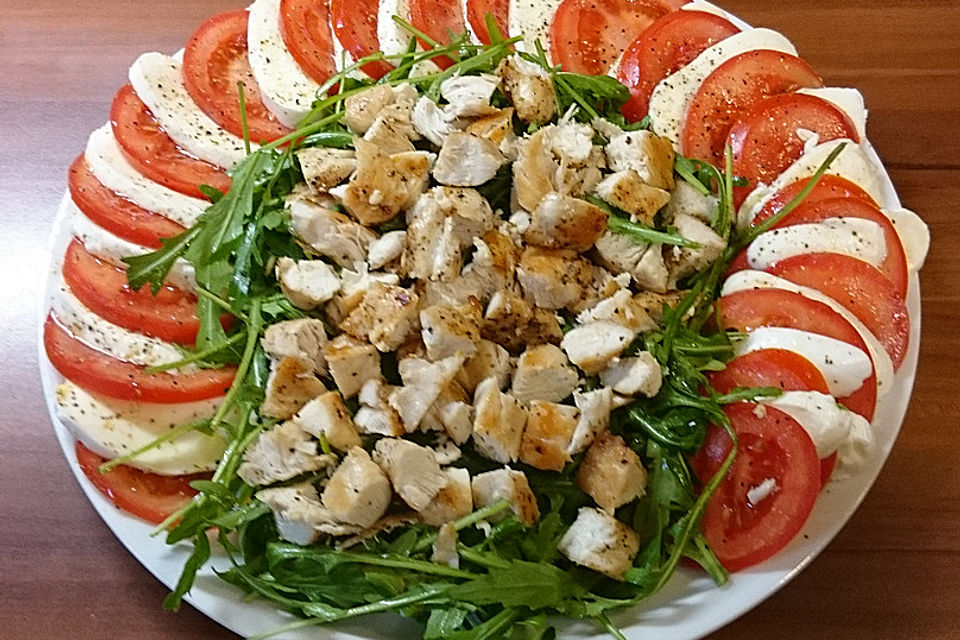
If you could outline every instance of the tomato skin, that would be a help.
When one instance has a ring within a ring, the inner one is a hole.
[[[264,105],[247,56],[247,11],[242,9],[215,15],[208,19],[193,33],[184,50],[183,63],[184,82],[188,92],[199,107],[220,126],[237,136],[243,136],[243,130],[236,81],[243,81],[249,134],[254,142],[275,140],[291,132]]]
[[[829,389],[821,373],[809,360],[794,352],[780,349],[763,349],[741,355],[728,362],[724,370],[710,373],[708,377],[711,384],[718,393],[728,393],[738,387],[775,387],[785,391],[815,391],[828,394]]]
[[[75,338],[58,323],[52,312],[47,318],[44,327],[44,344],[47,355],[54,367],[65,377],[87,391],[118,399],[167,404],[197,401],[221,396],[230,388],[235,372],[235,367],[224,367],[220,369],[203,369],[190,373],[166,373],[146,374],[142,366],[116,359],[92,348]]]
[[[410,23],[438,43],[447,44],[451,41],[450,34],[458,35],[466,31],[465,18],[459,0],[409,0]],[[453,61],[444,55],[431,59],[440,67],[445,69],[452,65]],[[422,47],[429,48],[430,44],[421,41]]]
[[[334,36],[356,61],[381,50],[377,33],[378,5],[377,0],[330,0],[330,14]],[[374,61],[364,65],[361,70],[372,78],[378,79],[391,71],[393,67],[385,61]]]
[[[843,138],[859,142],[859,137],[854,124],[847,114],[831,103],[819,97],[802,94],[790,93],[772,96],[763,100],[733,123],[726,142],[732,149],[734,175],[748,180],[748,186],[735,187],[735,206],[739,207],[750,191],[760,183],[769,184],[803,154],[805,144],[796,131],[801,128],[817,133],[820,143]]]
[[[550,27],[550,48],[555,63],[561,64],[567,71],[590,75],[602,75],[611,69],[623,52],[639,34],[660,18],[668,13],[669,9],[655,0],[563,0],[557,9]]]
[[[108,460],[93,452],[78,441],[75,446],[75,452],[78,464],[86,477],[98,490],[112,501],[118,508],[153,524],[160,524],[168,517],[189,502],[198,492],[188,485],[191,481],[212,477],[210,473],[202,473],[179,476],[165,476],[144,471],[125,465],[119,465],[106,474],[98,473],[98,467]]]
[[[730,471],[709,502],[702,523],[703,531],[708,543],[720,562],[730,571],[737,571],[757,564],[777,553],[797,535],[810,515],[821,485],[821,467],[814,444],[802,426],[785,413],[771,407],[759,409],[753,403],[737,403],[724,408],[739,441],[738,454]],[[731,446],[730,438],[723,429],[712,425],[700,453],[704,481],[719,469]],[[755,506],[749,503],[747,492],[768,478],[774,479],[778,488]]]
[[[74,160],[69,170],[68,185],[72,200],[84,215],[106,230],[127,241],[153,248],[160,248],[160,239],[177,235],[185,230],[182,226],[165,217],[142,208],[117,194],[100,183],[89,169],[82,154]]]
[[[870,356],[865,344],[856,329],[845,319],[826,305],[793,292],[777,289],[751,289],[737,292],[720,298],[716,303],[718,322],[721,328],[748,332],[760,327],[786,327],[810,332],[840,340],[860,349]],[[846,397],[837,399],[849,409],[872,421],[876,405],[877,390],[876,377],[873,372],[858,390]]]
[[[486,22],[486,14],[491,13],[502,35],[508,38],[509,16],[509,0],[466,0],[466,17],[474,32],[483,44],[489,45],[491,41],[488,32]]]
[[[728,60],[715,69],[701,84],[686,113],[681,142],[682,153],[688,157],[707,161],[719,167],[724,165],[724,145],[732,125],[742,113],[751,109],[762,100],[773,95],[791,92],[804,87],[823,87],[822,79],[806,62],[795,56],[770,50],[757,50],[743,53]]]
[[[150,110],[137,96],[132,86],[128,84],[121,88],[115,96],[111,108],[110,119],[114,135],[125,156],[135,168],[148,178],[178,192],[200,198],[207,198],[199,189],[200,184],[210,185],[224,193],[230,188],[231,179],[216,166],[188,155],[164,132]]]
[[[642,32],[629,46],[624,53],[617,71],[617,79],[631,90],[631,98],[623,105],[622,112],[629,121],[639,121],[648,113],[650,95],[660,81],[688,64],[707,48],[740,31],[737,27],[724,18],[701,11],[674,11],[659,19]]]
[[[323,0],[281,0],[280,9],[280,23],[281,37],[293,57],[305,74],[317,82],[322,83],[337,73],[335,61],[333,55],[334,50],[329,9],[329,3]]]
[[[878,205],[869,194],[858,185],[844,178],[830,174],[824,174],[819,180],[809,194],[805,197],[800,206],[808,207],[827,199],[846,198],[860,200],[875,207]],[[768,200],[756,215],[752,223],[756,225],[778,212],[805,188],[812,178],[806,178],[789,184]]]
[[[819,253],[795,256],[778,262],[766,270],[772,274],[800,285],[815,289],[828,296],[856,316],[879,341],[890,356],[895,369],[899,369],[906,355],[909,342],[910,318],[904,301],[891,281],[879,270],[871,264],[849,256],[839,254]]]

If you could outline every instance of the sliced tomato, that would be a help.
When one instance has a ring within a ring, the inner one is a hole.
[[[329,5],[328,0],[280,0],[280,22],[281,36],[290,53],[304,73],[320,84],[337,73],[334,57],[333,35],[331,28]]]
[[[355,61],[380,51],[380,46],[377,33],[378,15],[378,0],[330,0],[330,13],[334,36]],[[393,67],[385,61],[376,61],[365,64],[362,68],[363,72],[373,78],[378,79],[391,71]]]
[[[845,255],[825,253],[799,255],[779,261],[766,270],[770,273],[800,285],[815,289],[835,300],[859,319],[884,347],[897,369],[901,366],[906,354],[909,341],[910,319],[905,303],[894,285],[879,269],[864,261]]]
[[[225,193],[230,188],[231,179],[216,166],[186,154],[162,129],[150,110],[139,98],[130,84],[121,88],[115,96],[111,107],[110,118],[114,135],[125,156],[135,168],[148,178],[178,192],[201,198],[207,197],[197,188],[202,184],[211,186]]]
[[[779,289],[752,289],[737,292],[720,298],[717,302],[717,317],[721,328],[748,332],[760,327],[786,327],[810,332],[840,340],[860,349],[870,355],[859,333],[846,319],[826,305],[793,292]],[[875,373],[864,381],[860,389],[845,398],[838,398],[847,408],[872,421],[876,404],[877,387]]]
[[[242,136],[243,130],[237,86],[238,80],[243,83],[248,128],[251,139],[256,142],[274,140],[291,132],[265,106],[251,70],[247,54],[247,32],[248,12],[242,9],[216,15],[205,21],[193,34],[185,47],[183,68],[185,85],[191,97],[208,116],[223,128],[235,135]]]
[[[759,408],[753,403],[737,403],[724,408],[739,441],[738,453],[733,465],[707,506],[702,525],[708,543],[720,562],[730,571],[737,571],[757,564],[777,553],[797,535],[811,513],[821,485],[821,467],[814,444],[802,426],[785,413],[771,407]],[[733,445],[725,430],[712,426],[698,456],[701,460],[695,465],[704,480],[719,469]],[[775,483],[771,493],[754,505],[747,496],[750,490],[770,480]]]
[[[775,387],[785,391],[815,391],[823,393],[830,393],[828,387],[820,371],[808,360],[795,352],[779,349],[763,349],[741,355],[728,362],[725,369],[708,375],[711,384],[719,393],[728,393],[738,387]]]
[[[740,54],[721,64],[704,80],[694,97],[686,114],[683,128],[681,146],[684,155],[709,162],[722,168],[725,142],[732,125],[741,114],[752,109],[766,97],[794,91],[798,88],[823,86],[822,79],[806,62],[795,56],[770,50],[756,50]]]
[[[489,45],[491,41],[487,30],[486,17],[488,13],[492,16],[502,35],[507,37],[509,25],[509,0],[466,0],[466,17],[473,31],[483,43]]]
[[[554,62],[563,65],[565,70],[588,75],[602,75],[612,68],[626,48],[635,40],[637,36],[657,20],[668,13],[669,9],[655,0],[563,0],[557,9],[550,27],[550,46]]]
[[[104,229],[127,241],[153,248],[160,248],[160,239],[174,236],[184,231],[182,226],[165,217],[142,208],[105,187],[88,168],[82,154],[74,160],[69,170],[68,184],[72,199],[81,212]]]
[[[798,134],[798,129],[804,129],[816,133],[821,143],[836,139],[845,138],[859,142],[859,137],[854,124],[847,114],[831,103],[819,97],[795,93],[772,96],[760,102],[752,109],[742,114],[732,125],[726,143],[730,145],[733,157],[733,169],[736,176],[746,179],[749,185],[735,188],[735,206],[739,207],[750,191],[760,183],[769,184],[804,153],[804,142]]]
[[[235,373],[235,368],[203,369],[190,373],[166,373],[146,374],[142,366],[116,359],[90,347],[74,337],[59,324],[51,313],[44,324],[44,344],[47,355],[54,367],[66,378],[88,391],[119,399],[166,404],[189,402],[219,397],[229,389]]]
[[[617,72],[617,79],[631,90],[631,99],[621,108],[624,115],[629,121],[638,121],[647,115],[650,96],[659,82],[688,64],[707,48],[738,32],[738,28],[723,17],[701,11],[674,11],[657,20],[647,28],[626,48]]]
[[[195,297],[170,286],[164,286],[154,296],[146,286],[138,291],[130,288],[125,270],[101,260],[86,251],[79,239],[74,239],[69,246],[65,255],[62,273],[72,293],[88,308],[96,314],[114,324],[164,340],[185,344],[193,344],[199,328],[199,321],[196,314],[197,306]]]
[[[878,205],[869,194],[858,185],[844,178],[830,174],[826,174],[821,177],[812,190],[804,199],[801,204],[805,206],[810,206],[822,200],[838,198],[848,198],[861,200],[876,207]],[[753,224],[758,224],[779,211],[803,190],[812,178],[806,178],[789,184],[768,200],[764,204],[753,220]]]
[[[448,44],[451,40],[451,35],[455,36],[464,33],[466,29],[465,18],[460,0],[410,0],[409,7],[411,24],[435,41],[442,44]],[[454,63],[448,57],[441,56],[433,59],[436,64],[442,68],[446,68]],[[430,47],[429,43],[422,42],[423,47]]]
[[[194,480],[208,479],[212,474],[202,473],[179,476],[165,476],[144,471],[125,465],[119,465],[107,473],[99,474],[98,467],[108,460],[91,451],[78,441],[75,447],[77,461],[84,474],[93,485],[120,509],[154,524],[159,524],[190,501],[198,493],[188,484]]]

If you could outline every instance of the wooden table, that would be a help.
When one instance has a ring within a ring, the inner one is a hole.
[[[960,211],[960,0],[793,1],[727,0],[726,7],[752,23],[782,30],[829,83],[860,87],[871,110],[869,134],[890,169],[905,205],[919,211],[931,226],[935,243],[922,275],[924,323],[921,359],[914,397],[899,442],[871,494],[831,546],[791,584],[753,611],[717,634],[716,638],[814,637],[939,639],[960,636],[960,472],[960,401],[955,390],[960,344]],[[125,81],[127,65],[143,50],[176,51],[202,19],[219,10],[241,6],[238,0],[193,2],[172,0],[5,0],[0,8],[0,207],[5,237],[0,280],[0,588],[0,636],[8,638],[229,638],[233,635],[188,607],[175,616],[159,609],[165,590],[121,547],[82,496],[58,448],[41,397],[37,369],[37,308],[49,228],[65,185],[67,164],[81,151],[89,131],[104,122],[113,92]]]

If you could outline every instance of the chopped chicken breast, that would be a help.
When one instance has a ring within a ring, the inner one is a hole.
[[[339,149],[320,147],[312,147],[299,150],[296,154],[306,183],[316,192],[323,193],[347,180],[356,168],[356,160],[354,151],[349,149]]]
[[[574,392],[574,398],[575,404],[581,413],[568,450],[571,455],[576,455],[588,447],[598,435],[606,431],[609,425],[613,396],[611,389],[605,387],[585,392]]]
[[[444,305],[433,305],[420,311],[421,336],[430,360],[437,360],[461,353],[467,358],[475,355],[480,336],[482,317],[482,310],[477,300],[473,299],[466,304],[454,306]]]
[[[545,249],[529,246],[523,253],[517,271],[517,277],[525,292],[533,298],[537,306],[546,309],[561,309],[573,304],[583,294],[582,283],[588,279],[590,272],[589,264],[574,251]]]
[[[601,263],[610,270],[616,272],[628,272],[640,286],[653,291],[662,293],[666,291],[669,274],[663,258],[660,244],[637,243],[630,236],[607,231],[596,241],[596,247]]]
[[[442,146],[447,136],[459,129],[455,124],[447,120],[443,110],[430,98],[423,96],[415,104],[412,114],[412,122],[418,133],[435,145]]]
[[[487,115],[475,119],[463,130],[469,133],[488,140],[496,145],[505,159],[512,160],[516,158],[516,150],[517,136],[513,128],[514,108],[505,108],[503,109],[496,109]]]
[[[291,227],[294,234],[311,251],[331,259],[343,268],[351,268],[365,260],[369,244],[377,237],[373,232],[352,220],[347,216],[319,203],[300,197],[289,201],[291,216]]]
[[[472,117],[485,115],[491,112],[494,108],[490,106],[491,99],[500,82],[500,78],[496,76],[487,74],[478,75],[464,75],[449,77],[440,84],[440,94],[448,103],[444,110],[445,119],[452,120],[462,117]]]
[[[564,352],[556,346],[549,344],[544,344],[527,348],[519,358],[513,380],[511,394],[522,402],[529,403],[535,400],[550,402],[559,402],[568,397],[576,388],[579,382],[579,376],[575,368],[571,366]]]
[[[652,397],[657,394],[661,387],[662,377],[661,367],[654,357],[648,352],[644,351],[635,356],[622,358],[600,373],[600,378],[603,385],[608,386],[618,393],[626,395],[641,395]]]
[[[353,132],[357,134],[364,134],[372,125],[377,116],[388,105],[393,103],[395,99],[394,90],[388,85],[375,85],[371,88],[349,97],[344,102],[344,115],[342,122]]]
[[[607,214],[600,208],[586,201],[573,197],[552,193],[546,195],[533,212],[530,225],[524,234],[525,240],[531,244],[552,249],[568,249],[580,252],[590,249],[607,228]]]
[[[386,233],[371,242],[368,249],[367,261],[371,269],[379,269],[391,264],[399,260],[406,246],[407,233],[403,229]]]
[[[295,423],[288,421],[261,433],[244,451],[243,461],[236,472],[248,485],[260,486],[288,480],[302,474],[319,470],[332,465],[335,460],[332,456],[318,454],[316,441]]]
[[[473,441],[477,452],[490,459],[503,463],[515,461],[519,455],[522,435],[527,419],[527,412],[516,398],[500,391],[496,378],[489,378],[478,385],[475,394],[475,415],[473,429]]]
[[[618,508],[643,495],[647,479],[647,474],[637,453],[625,443],[622,437],[606,432],[599,436],[589,448],[576,474],[575,481],[578,487],[593,498],[600,507],[611,514]]]
[[[431,558],[432,562],[457,569],[460,567],[460,560],[457,547],[458,543],[458,535],[457,530],[452,523],[447,522],[441,525],[436,538],[433,543]]]
[[[331,266],[320,260],[304,260],[296,261],[287,257],[282,257],[277,260],[275,272],[283,293],[294,305],[302,309],[312,309],[330,300],[340,288],[340,280],[336,273]]]
[[[596,186],[596,192],[599,197],[611,205],[629,213],[633,221],[649,226],[653,226],[655,214],[670,201],[670,192],[644,183],[633,169],[611,173]]]
[[[323,351],[327,343],[327,338],[323,322],[312,317],[279,322],[268,326],[261,341],[261,345],[268,356],[276,361],[286,358],[298,359],[309,370],[320,375],[326,375],[327,369]]]
[[[482,339],[477,344],[476,353],[468,359],[457,376],[457,380],[468,393],[472,394],[476,388],[484,379],[491,377],[496,379],[498,388],[502,389],[508,382],[512,366],[508,351],[498,344],[490,340]]]
[[[406,181],[397,168],[390,154],[386,151],[380,149],[377,144],[356,137],[354,141],[356,149],[357,169],[345,187],[334,192],[341,200],[348,213],[364,225],[375,225],[391,220],[406,206],[410,199]]]
[[[640,304],[635,301],[630,289],[619,289],[612,295],[597,302],[594,306],[579,313],[576,319],[578,323],[582,325],[601,320],[615,322],[637,333],[655,330],[657,325]]]
[[[329,342],[323,351],[332,377],[344,398],[350,398],[359,392],[364,383],[368,380],[381,378],[380,359],[379,353],[373,345],[355,339],[347,335],[342,335]]]
[[[612,516],[600,510],[583,506],[578,512],[577,518],[561,539],[557,549],[573,562],[604,574],[616,580],[622,580],[624,572],[632,566],[633,560],[640,548],[640,537],[635,531]]]
[[[704,268],[719,257],[726,247],[726,242],[709,226],[697,218],[684,214],[676,216],[673,223],[678,233],[683,237],[699,244],[697,248],[683,248],[675,247],[673,254],[674,260],[671,261],[671,280],[675,282]]]
[[[512,56],[503,60],[496,71],[502,80],[502,89],[507,98],[512,102],[517,111],[517,115],[520,120],[530,123],[545,123],[553,118],[557,110],[552,80],[541,67]]]
[[[361,441],[352,417],[343,400],[342,396],[337,392],[329,391],[318,396],[306,404],[292,419],[302,430],[318,439],[322,437],[335,449],[345,451],[352,447],[361,445]]]
[[[601,371],[628,346],[634,335],[633,331],[617,323],[609,321],[596,321],[574,328],[566,333],[561,342],[561,347],[567,355],[570,360],[588,374],[596,374]]]
[[[378,379],[370,379],[364,383],[358,395],[359,407],[354,417],[354,421],[361,433],[391,436],[402,436],[406,431],[398,413],[389,404],[389,398],[395,388]]]
[[[467,187],[482,185],[492,179],[503,162],[503,158],[496,144],[487,139],[465,132],[458,131],[450,134],[445,138],[433,169],[433,176],[440,184]]]
[[[610,139],[605,149],[610,167],[614,171],[634,170],[644,183],[657,188],[669,190],[674,189],[674,164],[675,154],[671,141],[649,131],[639,130],[640,131],[625,132]]]
[[[520,520],[528,525],[533,525],[539,519],[540,515],[535,496],[530,488],[526,475],[521,471],[505,468],[501,468],[474,476],[471,483],[474,505],[476,509],[481,509],[495,504],[503,500],[507,501],[512,511]]]
[[[370,526],[384,514],[391,500],[392,494],[390,481],[384,471],[374,462],[366,451],[359,447],[353,447],[331,476],[322,494],[322,502],[336,520],[365,527]]]
[[[285,357],[271,362],[271,370],[266,383],[264,400],[260,408],[261,415],[279,419],[287,419],[291,417],[313,398],[327,390],[316,376],[313,370],[298,358]]]
[[[666,206],[665,215],[668,221],[674,220],[678,215],[685,214],[696,218],[708,223],[712,223],[718,210],[719,202],[716,196],[704,195],[693,186],[684,180],[679,180],[676,185],[676,189],[672,193],[669,201]]]
[[[473,496],[469,472],[462,468],[447,468],[442,471],[446,477],[446,481],[443,487],[425,507],[418,512],[425,523],[434,526],[439,526],[447,522],[451,522],[469,514],[473,511]]]
[[[426,507],[446,484],[446,476],[441,470],[432,450],[409,441],[396,438],[383,438],[376,443],[373,455],[373,459],[387,474],[396,493],[412,508],[419,511]]]
[[[521,443],[520,460],[533,467],[544,470],[561,471],[571,458],[567,450],[577,425],[580,412],[576,407],[537,400],[533,400],[529,406],[529,416]]]
[[[375,283],[369,289],[358,306],[354,308],[340,326],[342,330],[359,339],[369,340],[380,352],[393,351],[406,341],[409,335],[418,329],[418,316],[419,296],[411,291],[400,286]]]
[[[433,362],[414,357],[401,360],[398,366],[403,385],[390,396],[389,403],[399,414],[407,431],[412,432],[419,426],[422,419],[444,389],[451,383],[466,359],[461,353]]]
[[[278,535],[286,541],[305,546],[312,544],[318,541],[323,533],[330,533],[334,535],[352,533],[355,527],[334,522],[331,513],[324,508],[313,485],[305,482],[295,485],[265,489],[256,493],[255,497],[269,507],[273,513]]]
[[[470,397],[460,384],[455,381],[445,387],[426,413],[420,425],[421,429],[427,431],[444,431],[450,439],[449,443],[453,445],[462,444],[467,441],[472,433],[473,423],[473,408],[470,402]],[[446,462],[441,461],[441,464],[449,464],[453,460]]]

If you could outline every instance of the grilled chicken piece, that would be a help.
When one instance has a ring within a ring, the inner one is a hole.
[[[655,214],[670,201],[670,192],[644,183],[633,169],[611,173],[596,186],[596,194],[606,202],[630,214],[632,220],[649,226],[653,226]]]
[[[358,270],[344,268],[341,272],[341,289],[325,307],[328,320],[336,325],[342,322],[362,301],[365,296],[376,283],[391,286],[398,285],[400,279],[396,273],[386,272],[368,272],[366,263],[360,263]]]
[[[369,244],[376,238],[376,234],[352,220],[347,216],[317,202],[301,197],[295,197],[288,202],[291,215],[291,227],[293,234],[313,252],[331,259],[343,268],[352,268],[358,263],[362,263],[366,257]]]
[[[548,402],[559,402],[568,397],[578,385],[579,376],[576,370],[572,367],[561,349],[551,344],[542,344],[537,346],[528,347],[519,358],[513,378],[511,392],[520,402],[529,403],[536,400]]]
[[[654,357],[648,352],[641,352],[636,356],[623,358],[600,373],[600,378],[603,385],[610,387],[618,393],[626,395],[643,395],[649,397],[653,397],[659,392],[662,381],[661,367]]]
[[[555,192],[565,195],[580,196],[593,191],[602,178],[600,170],[605,164],[602,148],[593,145],[594,132],[588,125],[572,122],[563,122],[541,128],[530,136],[518,142],[518,157],[513,166],[513,198],[517,206],[526,211],[534,211],[548,194]]]
[[[647,474],[638,455],[624,441],[621,437],[605,432],[598,437],[589,448],[577,472],[575,480],[578,487],[593,498],[600,507],[612,515],[617,508],[643,495],[647,479]]]
[[[404,130],[404,124],[389,116],[381,113],[373,122],[364,134],[363,139],[377,146],[384,154],[391,155],[415,151],[415,147]],[[408,118],[406,129],[413,127]]]
[[[418,133],[435,145],[441,146],[448,135],[459,130],[458,126],[445,118],[444,111],[430,98],[423,96],[415,104],[412,114],[412,123]]]
[[[506,160],[514,160],[516,156],[517,137],[513,127],[513,120],[514,108],[507,108],[494,110],[490,113],[472,121],[463,131],[481,137],[495,144]]]
[[[640,286],[653,291],[662,293],[666,291],[669,274],[659,244],[638,243],[626,235],[607,231],[596,241],[596,247],[601,263],[610,270],[617,272],[628,272]]]
[[[408,433],[416,430],[424,416],[443,391],[453,380],[465,361],[463,354],[459,354],[434,362],[430,362],[421,358],[406,358],[400,361],[398,368],[404,385],[396,390],[390,395],[389,403],[399,414]]]
[[[515,397],[500,391],[496,378],[489,378],[478,385],[475,394],[475,415],[473,429],[474,446],[478,453],[492,460],[503,463],[514,461],[518,458],[523,430],[527,420],[527,411]]]
[[[279,322],[268,326],[261,341],[262,348],[271,359],[277,360],[292,358],[300,361],[305,369],[320,375],[326,375],[327,369],[323,351],[327,343],[323,322],[312,317]]]
[[[605,387],[586,392],[574,392],[574,403],[580,411],[580,417],[569,446],[568,451],[571,455],[576,455],[588,447],[596,438],[600,434],[608,429],[612,407],[613,395],[611,389]]]
[[[699,244],[699,248],[675,247],[670,254],[670,284],[674,284],[682,278],[693,274],[707,266],[721,255],[726,246],[726,242],[710,227],[699,219],[682,213],[674,219],[674,225],[678,233],[683,237]]]
[[[319,147],[303,148],[296,153],[305,181],[315,192],[323,193],[347,180],[356,168],[357,164],[354,151],[349,149],[339,149]]]
[[[517,277],[526,294],[532,297],[538,307],[551,310],[565,308],[576,302],[583,293],[582,285],[590,276],[589,263],[580,257],[575,251],[542,249],[537,247],[528,247],[523,253],[517,271]]]
[[[634,295],[633,299],[635,304],[644,309],[654,322],[660,324],[663,320],[663,309],[664,305],[674,308],[678,306],[687,293],[686,291],[675,291],[667,293],[658,293],[650,291],[643,291]]]
[[[426,507],[446,484],[446,476],[441,470],[432,450],[409,441],[397,438],[383,438],[376,443],[372,458],[386,472],[396,493],[413,509],[420,510]]]
[[[578,324],[584,325],[596,321],[610,321],[621,325],[636,333],[655,330],[658,326],[649,316],[642,305],[634,300],[632,293],[629,289],[619,289],[610,296],[598,302],[592,307],[579,313],[576,319]]]
[[[683,214],[691,216],[709,224],[713,222],[719,206],[719,202],[716,196],[702,194],[695,187],[684,180],[679,180],[664,211],[666,220],[672,221],[679,215]]]
[[[424,523],[434,526],[439,526],[445,523],[454,521],[473,512],[473,499],[470,476],[468,470],[461,468],[447,468],[442,471],[446,477],[446,484],[436,495],[432,501],[419,512]]]
[[[526,475],[521,471],[506,468],[502,468],[476,475],[471,481],[474,505],[477,510],[496,504],[502,500],[506,500],[514,514],[522,521],[528,525],[533,525],[539,519],[540,515],[535,496],[530,488]],[[503,519],[501,515],[492,519]]]
[[[459,570],[460,564],[460,559],[458,551],[458,531],[452,523],[447,522],[440,526],[436,537],[432,545],[431,562]]]
[[[471,261],[464,269],[463,278],[473,289],[480,300],[486,303],[495,292],[503,290],[512,285],[519,254],[518,248],[506,234],[496,229],[492,229],[472,241],[475,249]]]
[[[359,138],[355,138],[357,169],[345,187],[339,187],[331,193],[340,198],[348,213],[362,224],[368,226],[379,224],[390,220],[396,216],[410,200],[407,182],[420,182],[420,176],[405,177],[398,169],[391,156],[376,144]]]
[[[605,149],[610,168],[616,172],[633,169],[644,183],[662,189],[671,190],[675,187],[674,174],[675,153],[672,144],[668,139],[660,137],[649,131],[642,130],[622,133],[611,138]]]
[[[482,185],[492,179],[503,162],[503,158],[496,144],[485,138],[465,132],[457,131],[446,136],[433,169],[433,175],[437,182],[445,185],[467,187]]]
[[[525,346],[520,336],[533,318],[533,309],[530,303],[518,295],[505,290],[496,292],[492,297],[485,311],[481,333],[483,338],[503,346],[512,352],[521,351]]]
[[[441,96],[449,103],[444,109],[445,119],[452,120],[463,117],[473,117],[485,115],[496,109],[489,103],[500,82],[500,77],[488,74],[453,76],[443,81],[440,86]]]
[[[502,80],[500,88],[516,109],[518,118],[527,123],[545,123],[552,119],[557,109],[552,81],[545,71],[536,65],[522,60],[513,55],[502,61],[496,72]]]
[[[605,211],[587,201],[569,196],[552,193],[546,195],[533,212],[530,225],[523,235],[525,240],[531,244],[550,249],[567,249],[580,252],[590,249],[607,228],[607,215]]]
[[[345,451],[354,446],[361,446],[361,441],[352,417],[343,400],[342,396],[337,392],[329,391],[318,396],[306,404],[291,420],[307,433],[317,438],[324,437],[331,447],[341,451]]]
[[[352,132],[359,135],[365,134],[373,125],[378,116],[385,115],[402,121],[405,114],[411,110],[418,95],[416,90],[410,85],[402,84],[394,87],[386,85],[376,85],[364,91],[349,97],[344,102],[344,115],[342,122]]]
[[[568,448],[579,418],[579,410],[575,407],[538,400],[533,400],[529,406],[529,416],[521,443],[520,460],[529,465],[542,470],[562,471],[564,467],[571,459]]]
[[[588,324],[576,327],[565,334],[561,342],[561,347],[573,363],[589,374],[597,374],[609,365],[612,360],[620,355],[634,337],[634,332],[627,328],[617,323],[609,321],[596,321]]]
[[[466,392],[472,394],[476,388],[484,379],[491,377],[496,379],[498,388],[503,388],[508,382],[512,366],[508,351],[499,344],[490,340],[482,339],[477,344],[477,351],[465,364],[457,376],[457,380]]]
[[[255,497],[269,507],[273,514],[278,535],[286,541],[305,546],[316,543],[324,533],[352,533],[354,528],[349,525],[345,526],[334,521],[331,513],[323,507],[315,488],[310,483],[302,483],[294,485],[267,489],[257,492]]]
[[[470,397],[460,384],[455,381],[446,386],[428,410],[421,422],[420,429],[427,431],[443,431],[450,437],[450,444],[462,444],[468,440],[472,432],[473,416],[473,408],[470,402]],[[449,464],[452,460],[448,462],[441,461],[441,464]]]
[[[340,280],[336,273],[331,266],[320,260],[304,260],[296,261],[287,257],[281,257],[276,262],[275,273],[284,294],[296,307],[303,309],[312,309],[330,300],[340,289]]]
[[[430,171],[436,159],[436,154],[424,151],[408,151],[391,155],[390,158],[407,193],[407,197],[401,206],[401,210],[407,210],[414,205],[416,201],[429,185]]]
[[[289,419],[308,402],[327,390],[322,382],[316,377],[312,368],[299,358],[285,357],[279,360],[271,360],[271,370],[266,383],[264,400],[260,408],[260,415],[280,419]]]
[[[386,352],[392,351],[405,342],[410,334],[418,330],[418,318],[419,296],[411,291],[399,286],[374,283],[368,290],[360,304],[352,310],[346,319],[340,323],[340,328],[354,337],[371,342],[379,351]]]
[[[550,124],[518,142],[518,156],[512,167],[513,173],[512,198],[518,207],[526,211],[534,211],[546,195],[556,190],[555,180],[559,165],[554,157],[551,147],[554,126]]]
[[[406,246],[407,233],[403,229],[386,233],[370,243],[368,251],[367,261],[371,269],[380,269],[397,262],[400,258]]]
[[[381,378],[380,359],[379,353],[373,345],[355,339],[347,335],[340,335],[330,342],[324,349],[324,355],[332,377],[344,398],[350,398],[359,392],[364,383],[368,380]]]
[[[477,299],[471,299],[467,304],[454,306],[444,305],[434,305],[420,311],[421,336],[430,360],[437,360],[460,353],[469,358],[476,353],[477,345],[481,338],[482,309]]]
[[[329,510],[336,520],[365,527],[370,526],[382,516],[389,505],[392,495],[391,484],[383,470],[374,462],[366,451],[359,447],[353,447],[331,476],[322,494],[323,506]]]
[[[391,436],[402,436],[406,430],[399,415],[394,408],[390,406],[388,400],[396,388],[385,383],[380,379],[370,379],[364,383],[358,394],[359,407],[354,418],[356,425],[361,433]]]
[[[640,546],[640,537],[635,531],[612,516],[600,510],[583,506],[578,512],[577,518],[561,539],[557,548],[571,561],[604,574],[615,580],[622,580],[624,572],[631,567]]]
[[[245,450],[242,462],[236,473],[250,486],[260,486],[291,479],[301,474],[319,470],[334,464],[335,457],[317,454],[317,443],[296,424],[288,421],[261,433]]]

